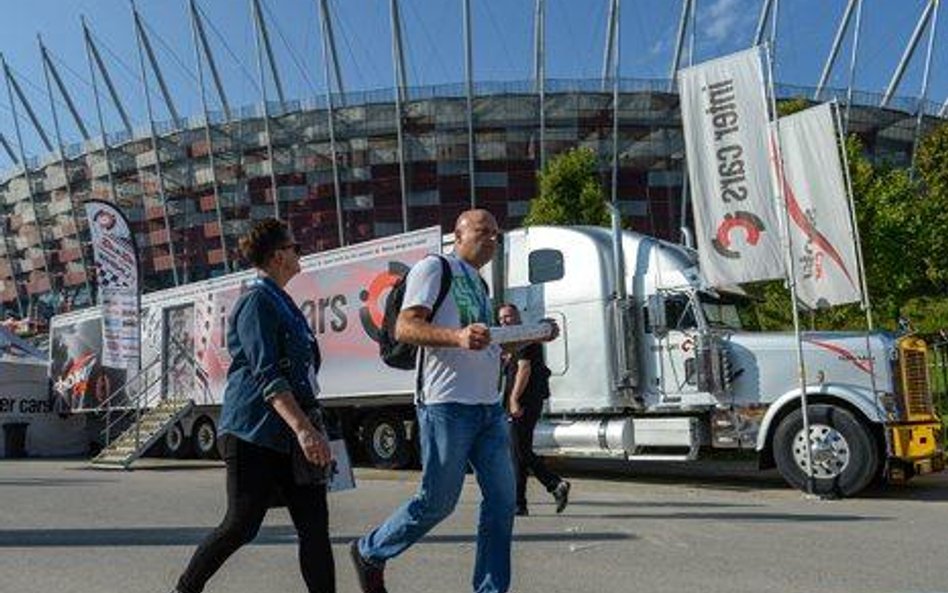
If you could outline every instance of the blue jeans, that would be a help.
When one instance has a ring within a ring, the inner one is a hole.
[[[515,507],[515,483],[509,443],[509,431],[506,415],[501,405],[468,405],[453,403],[428,405],[419,404],[417,410],[423,470],[421,483],[416,494],[379,526],[359,541],[359,551],[366,560],[379,565],[401,553],[421,538],[454,510],[462,490],[468,460],[474,468],[482,494],[477,535],[477,551],[472,585],[475,593],[502,593],[507,591],[510,583],[512,530]]]

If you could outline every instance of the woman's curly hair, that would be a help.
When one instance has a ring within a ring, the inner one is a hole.
[[[285,223],[273,218],[267,218],[256,223],[246,235],[240,238],[239,247],[241,254],[257,268],[261,268],[265,266],[275,252],[289,240],[289,234],[288,227]]]

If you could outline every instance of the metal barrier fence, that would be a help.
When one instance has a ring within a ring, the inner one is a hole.
[[[931,356],[929,362],[929,375],[933,398],[937,409],[941,415],[943,423],[948,419],[948,330],[943,330],[928,339],[931,350]]]

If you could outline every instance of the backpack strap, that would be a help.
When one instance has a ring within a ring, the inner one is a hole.
[[[453,278],[453,274],[450,263],[447,258],[441,255],[434,255],[440,260],[441,268],[440,289],[427,321],[431,322],[444,301],[450,289]],[[416,401],[421,402],[424,360],[425,347],[418,347],[418,360],[416,366]]]
[[[436,257],[440,260],[442,271],[440,281],[440,287],[439,292],[429,317],[429,321],[433,319],[446,297],[450,289],[453,277],[451,266],[447,259],[444,256],[438,255]]]

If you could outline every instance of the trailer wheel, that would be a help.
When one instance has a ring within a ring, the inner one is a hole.
[[[809,409],[810,441],[812,450],[814,493],[819,495],[852,496],[866,488],[878,473],[880,460],[877,444],[869,428],[846,409],[831,405],[810,405]],[[779,424],[774,435],[774,458],[778,469],[788,484],[806,491],[806,443],[803,427],[802,411],[798,408],[786,416]]]
[[[374,467],[385,469],[397,469],[406,467],[411,461],[412,453],[412,444],[408,441],[403,419],[400,415],[392,413],[378,413],[370,416],[364,425],[363,440],[369,460]]]
[[[192,429],[192,448],[200,459],[219,459],[220,457],[217,445],[217,437],[216,428],[213,421],[207,417],[203,417],[197,421]]]
[[[175,422],[166,432],[164,438],[164,444],[165,452],[169,457],[178,458],[184,458],[188,456],[190,452],[190,442],[185,436],[184,429],[180,422]]]

